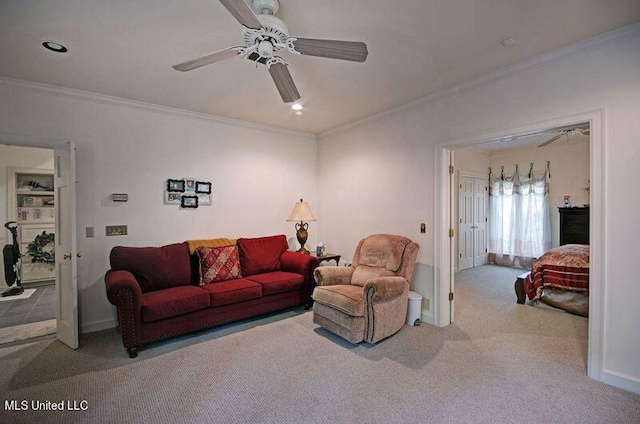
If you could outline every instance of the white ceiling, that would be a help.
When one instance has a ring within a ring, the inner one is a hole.
[[[185,73],[174,71],[171,65],[241,43],[241,26],[217,0],[0,0],[0,76],[49,84],[313,133],[329,130],[511,64],[640,20],[640,0],[628,0],[282,0],[278,16],[286,21],[293,36],[367,42],[369,58],[363,63],[285,54],[305,107],[304,115],[296,116],[282,101],[266,69],[236,58]],[[48,40],[59,42],[70,48],[67,54],[55,54],[42,48],[41,43]],[[500,40],[514,37],[518,43],[515,47],[503,47]]]

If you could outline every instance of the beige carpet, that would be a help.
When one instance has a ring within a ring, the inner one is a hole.
[[[35,411],[2,411],[2,422],[56,423],[77,422],[106,423],[134,422],[149,423],[353,423],[357,422],[380,423],[640,423],[640,397],[587,378],[585,368],[587,319],[516,303],[512,288],[517,271],[484,266],[478,270],[460,272],[456,280],[457,322],[445,328],[405,326],[398,334],[374,346],[366,344],[352,345],[313,324],[311,312],[296,309],[151,345],[135,359],[128,358],[114,329],[81,336],[81,348],[74,352],[53,339],[0,349],[0,395],[2,400],[87,401],[88,410],[79,412]]]
[[[6,328],[0,328],[0,345],[34,338],[55,333],[56,331],[56,319],[50,320],[18,325]]]

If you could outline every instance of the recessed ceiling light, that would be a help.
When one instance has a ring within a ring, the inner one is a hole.
[[[299,103],[295,103],[291,105],[290,108],[295,111],[300,111],[305,107]]]
[[[504,46],[508,47],[512,47],[516,45],[517,45],[517,41],[514,38],[510,37],[505,39],[504,38],[501,42]]]
[[[52,51],[59,53],[65,53],[69,50],[66,47],[58,43],[50,41],[42,42],[42,46]]]

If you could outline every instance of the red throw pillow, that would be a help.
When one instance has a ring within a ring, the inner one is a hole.
[[[257,274],[281,270],[280,256],[283,252],[287,251],[288,247],[287,240],[285,235],[270,236],[255,238],[239,238],[237,241],[242,269],[242,275],[246,277]]]
[[[242,278],[237,246],[228,246],[224,247],[198,247],[197,252],[199,258],[200,280],[200,285],[202,285],[234,279]]]

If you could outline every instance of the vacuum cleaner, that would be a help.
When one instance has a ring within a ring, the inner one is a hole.
[[[3,249],[3,256],[5,275],[6,285],[12,288],[3,292],[2,297],[19,295],[23,293],[24,289],[21,283],[20,271],[21,255],[18,242],[17,229],[17,222],[13,221],[10,221],[4,224],[5,228],[12,234],[12,244],[6,244]]]

